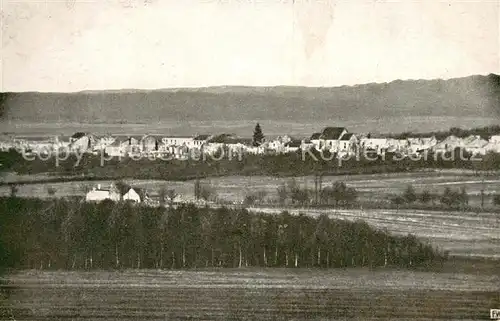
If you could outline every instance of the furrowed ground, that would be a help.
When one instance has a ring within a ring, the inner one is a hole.
[[[10,276],[6,279],[11,290],[10,297],[3,310],[18,320],[194,320],[389,320],[488,320],[490,308],[497,308],[500,304],[500,278],[496,275],[482,275],[381,270],[369,271],[365,269],[331,270],[305,269],[225,269],[221,270],[171,271],[144,270],[113,272],[43,272],[25,271]]]

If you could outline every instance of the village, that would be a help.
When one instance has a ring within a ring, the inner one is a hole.
[[[64,153],[87,153],[104,155],[110,158],[117,157],[147,157],[151,159],[166,157],[173,159],[183,160],[191,156],[204,154],[213,155],[220,151],[232,153],[262,155],[272,155],[292,153],[300,150],[305,151],[312,149],[334,153],[339,157],[363,152],[381,155],[385,153],[398,153],[404,156],[417,155],[426,151],[431,151],[436,154],[451,152],[459,148],[473,155],[485,155],[490,152],[500,153],[500,135],[493,135],[486,139],[478,135],[471,135],[467,137],[459,137],[451,135],[439,141],[435,136],[425,137],[409,137],[402,139],[383,137],[377,137],[370,134],[360,134],[352,133],[343,127],[326,127],[320,132],[313,133],[310,137],[297,139],[287,135],[259,139],[245,138],[230,134],[181,136],[143,135],[105,135],[101,136],[90,133],[78,132],[70,137],[28,137],[4,135],[0,140],[0,150],[5,151],[14,149],[25,154],[42,156]]]
[[[346,127],[327,127],[319,132],[312,133],[310,137],[297,139],[287,135],[264,138],[260,124],[256,124],[253,138],[243,138],[232,134],[180,136],[144,135],[137,136],[115,135],[107,135],[101,136],[90,133],[78,132],[69,137],[57,137],[51,138],[35,137],[5,136],[0,141],[0,149],[7,151],[13,149],[22,154],[31,156],[28,160],[38,157],[42,160],[47,160],[54,156],[63,158],[72,153],[105,156],[106,160],[137,157],[153,160],[167,158],[181,161],[191,159],[196,155],[210,155],[223,154],[244,156],[245,155],[283,155],[305,151],[329,152],[339,158],[348,157],[362,153],[378,156],[394,153],[407,157],[429,153],[436,155],[453,153],[457,148],[480,158],[489,153],[500,153],[500,135],[491,135],[487,138],[483,135],[440,135],[438,140],[434,135],[409,136],[405,138],[393,138],[369,134],[352,133]],[[204,206],[222,202],[214,195],[202,195],[198,189],[206,187],[196,185],[194,195],[181,195],[172,190],[161,191],[161,186],[147,192],[138,186],[129,186],[121,181],[88,186],[83,194],[85,201],[92,202],[100,202],[104,200],[125,201],[148,206],[177,206],[181,204],[192,203]],[[231,205],[242,205],[244,200],[236,204],[232,201]]]

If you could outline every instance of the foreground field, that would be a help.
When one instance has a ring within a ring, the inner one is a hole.
[[[498,308],[500,304],[500,280],[499,276],[398,271],[370,271],[362,269],[345,270],[259,269],[251,270],[232,270],[184,271],[153,271],[149,270],[116,272],[21,272],[6,278],[11,297],[3,302],[3,320],[12,317],[17,320],[140,320],[352,320],[488,320],[489,308]]]

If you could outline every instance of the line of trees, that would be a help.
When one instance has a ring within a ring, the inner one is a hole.
[[[397,205],[408,204],[410,205],[419,202],[422,204],[427,204],[431,203],[435,205],[437,200],[441,204],[447,207],[452,207],[457,208],[467,206],[469,202],[469,197],[467,193],[465,188],[463,187],[458,190],[454,190],[449,187],[446,187],[441,195],[436,194],[432,194],[429,190],[424,190],[419,194],[417,193],[412,185],[408,185],[404,192],[400,195],[395,196],[391,199],[392,203]]]
[[[385,135],[388,137],[399,139],[405,139],[409,137],[430,137],[434,136],[438,139],[443,139],[451,135],[459,137],[466,137],[472,135],[480,135],[483,139],[487,139],[492,136],[500,134],[500,125],[492,125],[490,126],[481,127],[470,129],[465,129],[456,127],[452,127],[446,131],[439,131],[423,133],[406,132],[399,134],[395,134]]]
[[[302,187],[293,179],[290,179],[286,184],[284,183],[277,188],[278,203],[282,206],[287,205],[301,206],[314,205],[324,205],[340,207],[348,207],[355,204],[358,196],[358,194],[355,188],[349,187],[343,182],[335,182],[330,186],[323,187],[321,186],[315,186],[315,189],[311,189],[306,186]],[[247,194],[243,204],[250,205],[265,203],[267,192],[263,190],[256,191],[253,191]]]
[[[373,229],[364,222],[350,222],[331,219],[324,215],[317,218],[304,215],[293,216],[284,211],[281,215],[253,214],[244,209],[219,209],[203,208],[187,205],[171,208],[133,206],[129,203],[105,201],[98,203],[86,203],[71,199],[56,199],[46,200],[5,197],[0,199],[0,244],[4,245],[0,260],[5,265],[16,268],[59,269],[102,269],[147,268],[177,269],[203,267],[244,267],[248,266],[275,267],[365,267],[388,266],[413,267],[440,262],[446,257],[428,245],[421,243],[413,236],[395,236],[383,231]]]

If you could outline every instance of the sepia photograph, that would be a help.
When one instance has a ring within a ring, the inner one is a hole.
[[[500,320],[500,1],[496,0],[23,0],[0,0],[0,321],[179,320],[410,321],[453,320]]]

